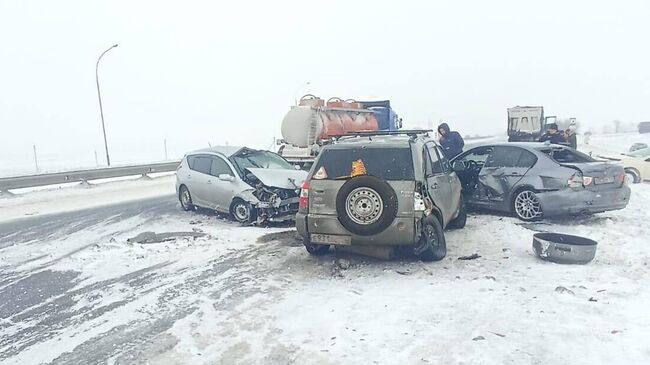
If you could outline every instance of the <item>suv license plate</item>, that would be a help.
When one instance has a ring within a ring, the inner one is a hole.
[[[351,236],[341,235],[315,234],[311,234],[311,239],[312,243],[330,244],[335,245],[351,245]]]
[[[606,184],[613,183],[614,181],[614,177],[610,177],[612,176],[608,177],[596,177],[594,181],[595,184]]]

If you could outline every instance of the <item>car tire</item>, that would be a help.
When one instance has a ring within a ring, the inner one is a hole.
[[[631,168],[627,168],[629,169],[625,169],[625,177],[628,182],[634,184],[640,183],[641,181],[640,173],[635,169]]]
[[[397,196],[391,186],[386,182],[376,177],[364,175],[352,178],[345,182],[340,188],[336,198],[336,207],[339,221],[346,229],[355,234],[367,236],[379,233],[385,230],[394,220],[397,214],[398,203]]]
[[[532,189],[523,189],[517,191],[514,195],[512,202],[512,213],[519,219],[526,222],[541,220],[543,217],[543,212],[540,200]]]
[[[465,227],[467,219],[467,214],[465,204],[462,198],[461,198],[459,211],[458,216],[447,225],[448,228],[455,229],[460,229]]]
[[[329,251],[330,246],[329,245],[319,244],[315,244],[307,241],[303,242],[303,243],[308,253],[312,255],[319,256],[327,254]]]
[[[195,210],[195,205],[193,205],[191,195],[188,188],[184,185],[182,185],[179,190],[179,201],[183,210],[187,211],[191,211]]]
[[[255,221],[257,217],[255,212],[251,204],[239,198],[235,198],[231,204],[230,209],[230,213],[233,219],[238,222],[244,224],[249,224]]]
[[[423,219],[421,227],[421,233],[419,241],[416,248],[416,252],[419,258],[423,261],[440,261],[445,257],[447,252],[446,247],[446,242],[442,226],[439,220],[434,215],[429,215]]]

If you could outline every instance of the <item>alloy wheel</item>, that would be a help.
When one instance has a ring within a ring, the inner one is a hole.
[[[522,219],[527,220],[531,220],[542,217],[542,211],[541,204],[538,198],[534,192],[527,190],[521,192],[516,196],[514,206],[516,214]]]

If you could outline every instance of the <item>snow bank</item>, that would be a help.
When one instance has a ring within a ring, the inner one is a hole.
[[[175,175],[164,175],[150,180],[140,179],[121,180],[97,184],[85,185],[77,183],[56,188],[41,189],[11,196],[0,197],[0,222],[30,216],[67,212],[88,208],[171,194],[175,193]]]

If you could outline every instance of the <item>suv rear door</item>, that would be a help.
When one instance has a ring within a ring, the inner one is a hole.
[[[409,199],[404,199],[401,193],[414,192],[415,188],[413,164],[413,157],[409,146],[400,147],[364,146],[355,145],[348,148],[330,148],[321,152],[308,178],[310,184],[309,193],[309,214],[332,215],[337,215],[336,204],[337,196],[341,187],[350,177],[352,170],[352,162],[362,160],[368,175],[373,176],[385,181],[393,188],[398,198],[398,209],[397,216],[413,215],[413,204],[412,193]]]
[[[429,196],[433,201],[436,206],[440,209],[443,216],[443,226],[447,224],[455,213],[458,202],[457,201],[458,198],[453,196],[449,175],[444,169],[442,161],[439,157],[434,143],[430,142],[425,144],[423,151],[423,158],[425,165],[425,177]]]

